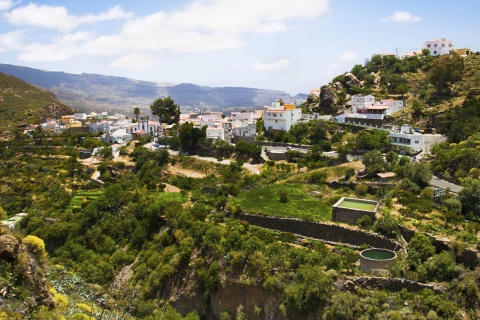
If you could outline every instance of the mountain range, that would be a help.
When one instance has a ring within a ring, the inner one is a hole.
[[[0,64],[0,72],[11,75],[31,84],[48,90],[68,106],[84,112],[97,111],[121,112],[128,113],[136,106],[145,111],[158,98],[171,96],[181,108],[182,112],[192,110],[196,108],[215,110],[223,110],[227,109],[261,107],[279,99],[288,102],[302,101],[308,97],[305,93],[292,96],[282,91],[237,87],[209,87],[186,83],[178,84],[149,82],[120,77],[91,74],[72,74],[61,72],[44,71],[27,67],[4,64]]]

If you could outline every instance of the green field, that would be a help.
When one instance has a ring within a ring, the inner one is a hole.
[[[74,196],[70,202],[69,206],[65,209],[65,211],[70,212],[72,212],[72,208],[75,207],[81,207],[84,198],[88,201],[96,200],[102,193],[102,191],[100,190],[90,190],[88,191],[83,191],[79,192]]]
[[[187,196],[179,192],[161,192],[156,194],[157,199],[161,200],[178,202],[181,203],[185,203],[187,200]]]
[[[361,210],[370,211],[374,211],[376,206],[376,204],[372,203],[367,203],[355,201],[348,200],[344,200],[339,206],[339,207],[346,208]]]
[[[265,186],[258,186],[240,194],[230,202],[233,206],[240,205],[243,211],[249,213],[260,214],[272,216],[279,216],[299,218],[308,220],[327,221],[331,221],[331,207],[325,204],[309,194],[307,190],[303,190],[304,184],[272,184]],[[285,190],[287,193],[287,203],[280,203],[279,190]]]

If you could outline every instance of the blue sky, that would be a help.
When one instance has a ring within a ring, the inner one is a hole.
[[[237,86],[281,90],[291,94],[306,93],[327,83],[335,76],[349,70],[357,63],[363,64],[374,53],[402,53],[421,49],[423,41],[444,37],[455,42],[455,48],[468,47],[475,51],[480,50],[480,20],[477,15],[480,5],[476,0],[401,1],[385,0],[211,0],[116,1],[112,0],[90,1],[0,0],[0,63],[19,65],[51,71],[62,71],[70,73],[93,73],[166,83],[192,83],[208,86]]]

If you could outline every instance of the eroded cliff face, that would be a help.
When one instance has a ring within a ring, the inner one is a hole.
[[[282,300],[282,294],[279,292],[274,292],[264,289],[261,285],[251,284],[245,284],[231,280],[227,280],[221,284],[217,291],[211,295],[211,307],[213,314],[218,315],[225,311],[229,312],[233,317],[241,312],[245,313],[249,319],[266,319],[277,320],[286,319],[286,317],[282,312],[280,307]]]
[[[7,234],[0,236],[0,294],[2,298],[0,304],[8,308],[17,303],[20,298],[24,305],[20,304],[20,310],[35,307],[42,305],[50,307],[54,307],[55,303],[49,291],[44,271],[44,264],[31,252],[12,235]],[[22,294],[17,293],[22,292]]]

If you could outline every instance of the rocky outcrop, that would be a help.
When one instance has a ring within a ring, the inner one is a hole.
[[[17,258],[19,249],[19,241],[14,237],[10,235],[3,235],[1,236],[0,237],[0,260],[13,260]]]
[[[23,301],[32,307],[40,305],[51,307],[56,305],[48,289],[47,282],[43,268],[42,262],[23,245],[17,239],[11,235],[2,235],[0,238],[0,265],[9,263],[15,266],[13,270],[13,276],[17,279],[13,285],[28,288],[29,296]],[[16,297],[11,295],[10,288],[2,288],[1,294],[7,307],[10,299],[16,299]]]
[[[220,315],[223,311],[227,311],[232,315],[237,315],[240,311],[248,315],[248,319],[269,319],[273,320],[286,318],[281,312],[279,307],[282,300],[282,293],[270,291],[265,289],[260,285],[250,284],[243,284],[238,282],[226,280],[218,289],[219,290],[211,295],[211,305],[214,315]]]
[[[331,114],[334,110],[334,108],[337,103],[337,98],[333,90],[327,85],[325,85],[321,87],[320,96],[319,109],[319,111],[324,113]]]
[[[362,87],[362,85],[361,83],[355,75],[349,72],[345,74],[345,83],[347,88],[356,87]]]
[[[313,93],[310,93],[307,98],[307,102],[309,105],[312,104],[317,103],[319,99],[319,96]]]

